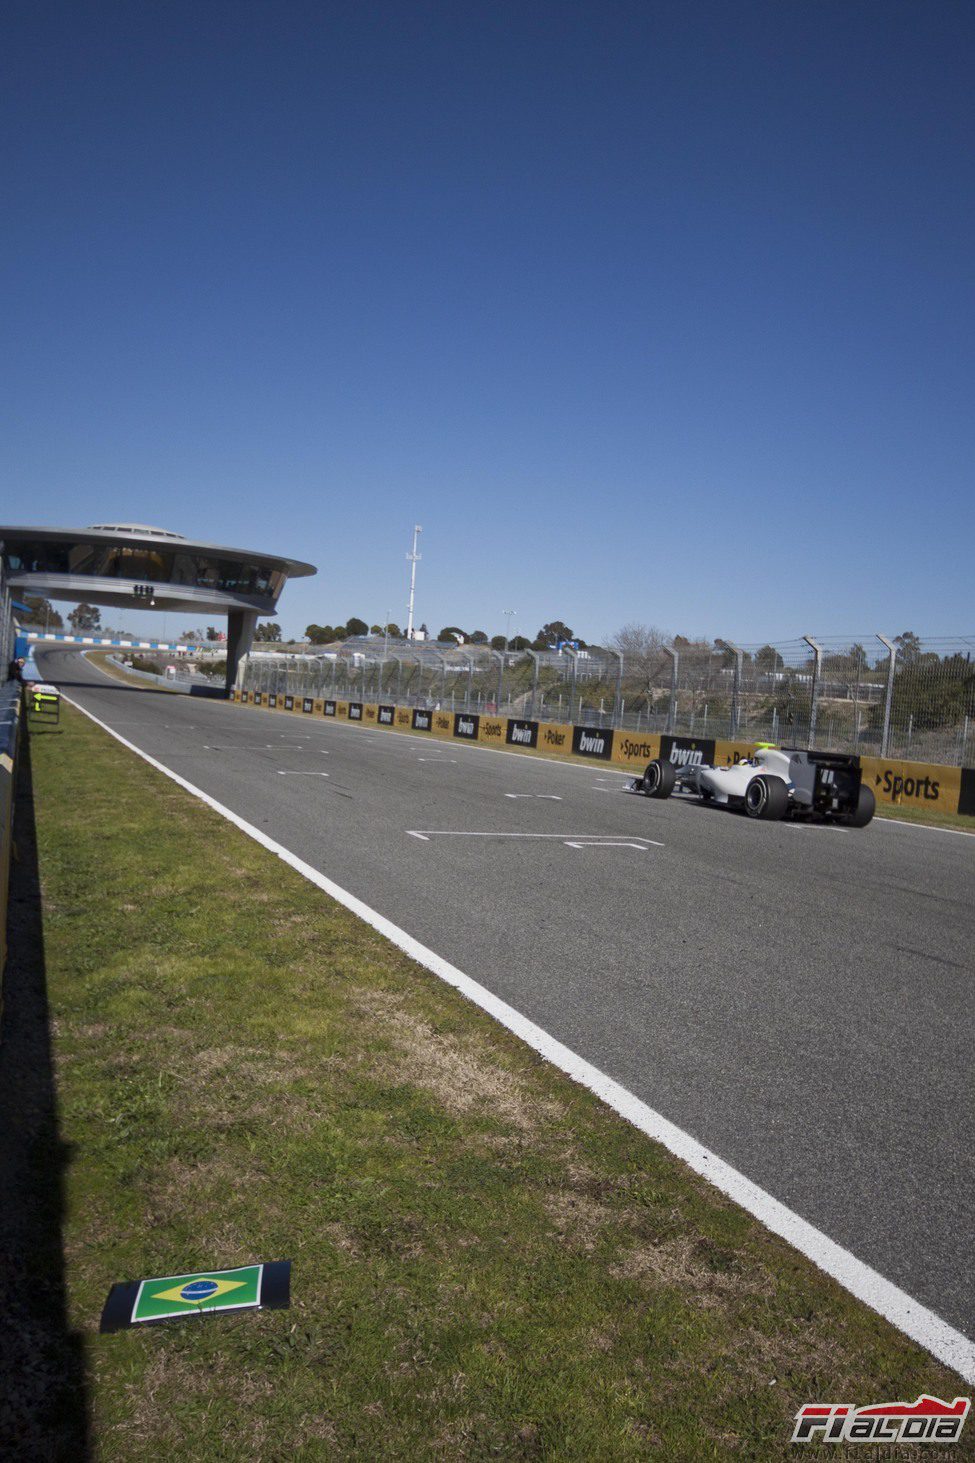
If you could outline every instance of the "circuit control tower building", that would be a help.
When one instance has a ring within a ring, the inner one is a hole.
[[[227,687],[233,686],[240,657],[250,649],[258,617],[273,615],[287,578],[309,576],[317,572],[314,565],[258,550],[247,550],[200,542],[176,533],[146,525],[114,523],[94,525],[84,529],[21,527],[0,527],[0,545],[6,585],[13,596],[31,594],[51,599],[82,601],[101,606],[191,614],[196,617],[227,616]]]

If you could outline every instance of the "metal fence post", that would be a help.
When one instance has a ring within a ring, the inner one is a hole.
[[[576,652],[565,645],[562,649],[562,653],[569,655],[572,663],[572,672],[569,697],[569,720],[571,723],[573,715],[572,710],[573,703],[576,698],[577,686],[577,670],[578,660]]]
[[[535,715],[536,699],[538,686],[540,661],[539,654],[530,649],[526,652],[531,658],[533,662],[533,675],[529,719],[534,719]]]
[[[896,645],[889,639],[876,631],[876,637],[887,648],[889,655],[888,671],[881,741],[880,755],[885,758],[888,754],[890,725],[895,674],[895,666],[897,651]]]
[[[811,691],[809,724],[807,746],[810,750],[814,745],[817,724],[819,688],[821,675],[822,647],[811,637],[806,634],[802,637],[814,652],[814,660]]]
[[[624,659],[623,653],[612,648],[607,648],[607,654],[616,656],[618,661],[617,668],[615,692],[611,725],[617,727],[622,726],[622,686]]]
[[[499,715],[502,703],[504,668],[505,662],[503,653],[492,649],[490,653],[497,658],[499,663],[496,702],[496,711]]]
[[[729,641],[725,640],[721,643],[733,652],[735,658],[734,662],[730,726],[730,740],[737,739],[739,729],[743,652],[741,648]],[[705,706],[705,724],[707,717],[707,706]]]
[[[661,647],[665,653],[671,658],[671,691],[668,718],[668,734],[676,734],[677,706],[677,697],[679,670],[679,652],[675,648],[666,646]]]

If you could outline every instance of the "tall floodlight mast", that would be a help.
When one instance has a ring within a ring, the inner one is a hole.
[[[422,556],[417,551],[418,536],[422,531],[421,526],[415,524],[413,532],[412,551],[405,556],[411,564],[410,595],[409,596],[407,630],[406,635],[407,640],[412,641],[414,636],[414,612],[416,565]]]

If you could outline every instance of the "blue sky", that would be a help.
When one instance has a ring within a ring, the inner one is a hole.
[[[505,608],[517,609],[514,634],[559,617],[591,641],[632,620],[749,643],[805,633],[971,633],[973,528],[975,9],[956,0],[739,3],[488,0],[90,4],[12,0],[5,10],[2,89],[5,238],[2,395],[4,522],[51,524],[130,520],[311,559],[320,573],[287,589],[278,616],[289,633],[352,615],[405,622],[411,524],[423,524],[417,619],[503,633]]]

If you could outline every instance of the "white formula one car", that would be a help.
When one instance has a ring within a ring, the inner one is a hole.
[[[752,758],[727,767],[703,765],[677,766],[660,758],[649,763],[642,778],[635,782],[632,789],[652,798],[666,798],[676,791],[695,795],[703,801],[743,810],[750,818],[768,820],[817,817],[861,829],[874,817],[875,799],[872,790],[863,784],[856,757],[760,745]]]

